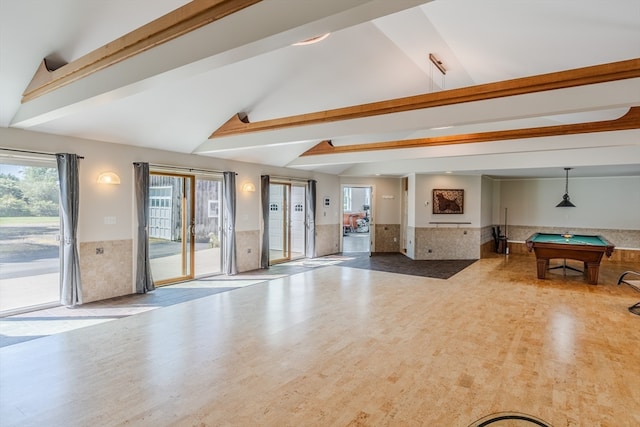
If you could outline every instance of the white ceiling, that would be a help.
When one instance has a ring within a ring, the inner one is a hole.
[[[145,147],[351,176],[401,176],[411,173],[435,173],[484,174],[497,177],[564,177],[564,167],[573,167],[572,176],[601,176],[640,175],[640,130],[623,131],[351,154],[298,157],[325,138],[339,145],[614,119],[640,103],[640,79],[630,79],[594,88],[581,88],[452,106],[322,125],[210,139],[209,135],[239,111],[246,113],[252,122],[613,62],[640,57],[640,0],[337,0],[267,0],[23,105],[19,100],[44,56],[67,63],[186,3],[182,0],[0,0],[0,125]],[[332,35],[318,44],[292,47],[292,43],[330,31]],[[428,53],[436,54],[448,69],[444,78],[428,59]]]

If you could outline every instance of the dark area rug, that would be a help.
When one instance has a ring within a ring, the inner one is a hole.
[[[402,254],[398,253],[373,253],[370,257],[366,254],[352,257],[352,253],[343,253],[342,256],[347,258],[338,264],[342,266],[411,275],[443,279],[447,279],[461,271],[475,262],[477,260],[413,260]]]

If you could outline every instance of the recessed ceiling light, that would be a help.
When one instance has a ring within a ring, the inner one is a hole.
[[[452,174],[452,171],[447,171],[444,173],[448,174]]]
[[[314,44],[322,41],[326,39],[331,33],[327,33],[322,35],[298,42],[293,44],[293,46],[301,46]]]

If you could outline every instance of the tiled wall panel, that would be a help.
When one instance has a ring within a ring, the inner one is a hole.
[[[236,232],[236,263],[238,272],[242,272],[254,270],[260,268],[260,253],[261,249],[260,244],[260,230],[252,230],[250,231],[242,231]]]
[[[81,276],[84,303],[116,297],[133,293],[133,240],[115,240],[113,241],[88,242],[80,243],[79,251]]]
[[[375,224],[375,244],[374,242],[375,252],[400,252],[400,224]]]
[[[415,260],[422,260],[470,259],[480,259],[480,237],[481,233],[480,229],[474,228],[443,228],[415,228]]]
[[[329,224],[325,225],[316,225],[316,248],[317,256],[323,256],[336,253],[339,251],[339,247],[341,228],[340,224]]]

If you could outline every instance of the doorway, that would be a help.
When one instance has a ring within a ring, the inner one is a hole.
[[[306,257],[306,236],[305,232],[306,204],[306,184],[270,182],[269,187],[269,264],[275,264]]]
[[[221,246],[222,178],[218,177],[158,172],[150,172],[149,205],[149,228],[150,262],[155,284],[159,286],[221,273]]]
[[[372,187],[368,186],[343,186],[343,192],[342,239],[342,252],[352,253],[350,252],[365,253],[370,255],[373,238],[372,198]]]

